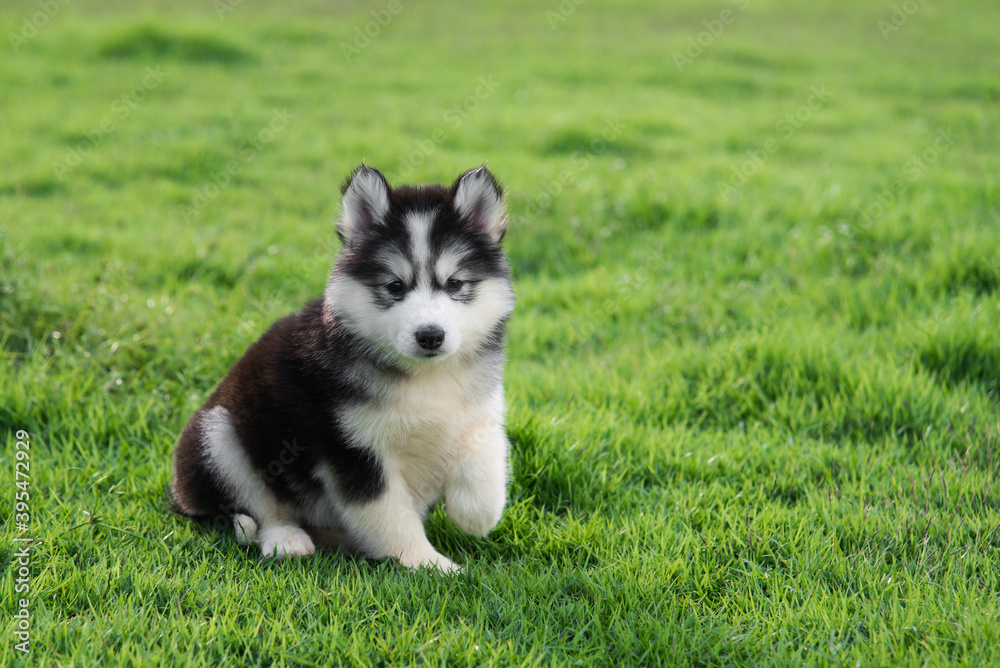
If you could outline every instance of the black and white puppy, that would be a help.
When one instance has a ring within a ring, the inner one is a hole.
[[[502,380],[505,325],[515,303],[510,271],[500,244],[507,225],[501,187],[484,166],[462,174],[450,188],[437,185],[391,187],[381,173],[362,164],[345,183],[337,231],[343,245],[322,296],[274,325],[244,353],[184,429],[175,450],[173,509],[188,516],[231,521],[241,543],[258,542],[264,556],[310,555],[316,550],[312,535],[331,531],[346,538],[349,548],[374,558],[390,557],[407,567],[432,566],[447,572],[458,567],[429,543],[422,523],[430,507],[443,496],[449,516],[466,532],[484,536],[499,520],[506,502],[509,444],[504,428],[505,402]]]

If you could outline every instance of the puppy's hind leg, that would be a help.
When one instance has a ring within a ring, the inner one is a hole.
[[[247,515],[238,513],[232,517],[237,542],[244,546],[259,542],[258,537],[258,529],[256,521],[251,517]]]
[[[298,524],[289,510],[283,507],[251,464],[229,413],[225,408],[219,406],[206,413],[203,424],[203,432],[208,458],[214,471],[231,496],[236,506],[247,510],[249,514],[237,513],[232,518],[238,541],[242,544],[258,541],[264,556],[282,559],[290,555],[307,556],[315,553],[315,547],[310,537]]]
[[[275,516],[270,518],[270,521],[259,528],[257,522],[249,515],[237,513],[232,518],[237,542],[244,546],[259,543],[263,557],[272,557],[281,560],[290,555],[299,556],[307,556],[313,554],[316,550],[314,543],[309,534],[294,522],[284,521]]]
[[[278,560],[282,560],[288,556],[308,556],[314,554],[316,550],[314,543],[308,533],[297,524],[280,521],[272,524],[265,524],[259,531],[261,551],[264,558],[273,557]]]

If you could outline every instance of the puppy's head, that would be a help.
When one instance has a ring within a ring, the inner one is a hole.
[[[342,324],[394,356],[413,364],[433,362],[458,353],[472,353],[486,346],[501,346],[503,326],[514,304],[509,269],[500,244],[506,229],[506,214],[501,187],[485,167],[464,172],[452,186],[391,187],[380,172],[361,164],[343,187],[342,213],[336,227],[343,246],[326,291],[326,303]]]

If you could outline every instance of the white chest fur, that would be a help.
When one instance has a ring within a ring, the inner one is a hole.
[[[367,403],[350,409],[347,416],[351,429],[365,446],[375,449],[389,477],[403,479],[418,505],[428,506],[441,496],[450,466],[457,457],[471,431],[478,429],[485,423],[499,425],[503,419],[502,389],[498,386],[493,392],[484,392],[482,370],[454,364],[444,364],[435,366],[404,380],[392,383],[379,402]]]

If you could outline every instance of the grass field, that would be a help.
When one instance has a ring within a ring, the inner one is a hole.
[[[212,3],[4,3],[0,8],[0,415],[2,665],[794,665],[1000,665],[1000,35],[1000,6],[990,0],[957,3],[768,0],[458,3],[216,0]],[[505,518],[486,540],[464,536],[438,508],[427,522],[431,542],[468,569],[453,579],[326,553],[299,563],[265,564],[225,535],[167,513],[170,454],[178,432],[234,360],[271,322],[320,292],[335,252],[340,183],[362,158],[398,182],[446,181],[485,161],[508,187],[512,224],[507,240],[520,300],[510,327],[507,382],[514,474]],[[18,651],[19,615],[27,617],[31,653]],[[30,485],[15,486],[17,457],[28,457]],[[16,448],[18,429],[30,438],[30,451]]]

